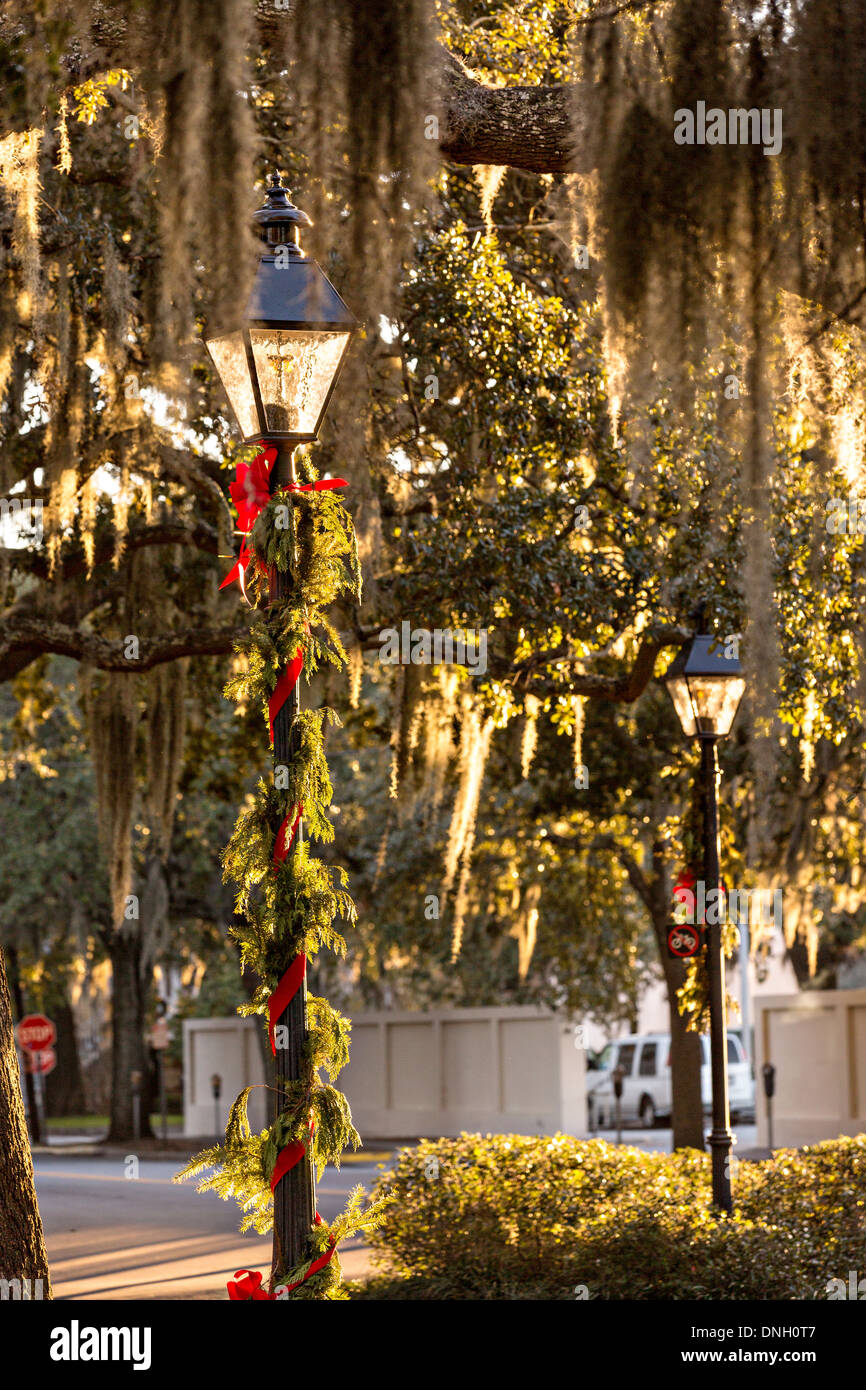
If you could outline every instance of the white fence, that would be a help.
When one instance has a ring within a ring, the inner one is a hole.
[[[774,1147],[797,1147],[829,1138],[866,1132],[866,989],[805,991],[794,997],[787,995],[763,997],[756,1000],[755,1050],[758,1133],[758,1144],[768,1145],[767,1113],[761,1068],[766,1061],[776,1066],[774,1106]]]
[[[582,1137],[586,1132],[585,1054],[575,1048],[575,1030],[563,1018],[532,1007],[488,1008],[414,1012],[376,1012],[353,1016],[350,1063],[341,1080],[359,1130],[383,1139],[457,1135],[464,1130],[497,1133],[551,1134],[560,1131]]]
[[[223,1136],[231,1106],[240,1090],[249,1085],[257,1086],[250,1096],[248,1112],[253,1131],[264,1129],[270,1123],[272,1106],[263,1084],[264,1079],[257,1032],[262,1026],[259,1019],[234,1017],[223,1019],[188,1019],[183,1021],[183,1056],[184,1137]],[[211,1080],[214,1073],[221,1077],[221,1094],[218,1102],[213,1098]]]
[[[575,1047],[575,1029],[562,1017],[531,1007],[442,1010],[428,1013],[386,1012],[356,1014],[352,1020],[351,1061],[338,1080],[348,1097],[357,1129],[368,1138],[402,1139],[456,1135],[465,1130],[495,1133],[551,1134],[559,1131],[581,1137],[586,1135],[585,1053]],[[221,1076],[220,1125],[224,1128],[232,1101],[245,1085],[257,1086],[250,1097],[249,1116],[254,1131],[269,1123],[270,1115],[255,1030],[262,1025],[255,1019],[185,1019],[184,1024],[184,1135],[201,1136],[217,1132],[210,1078],[215,1072]]]

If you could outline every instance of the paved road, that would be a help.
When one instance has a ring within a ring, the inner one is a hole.
[[[54,1297],[61,1300],[139,1300],[226,1299],[226,1281],[242,1268],[269,1270],[271,1238],[238,1233],[239,1215],[236,1203],[223,1201],[213,1193],[198,1194],[192,1184],[174,1185],[170,1180],[182,1164],[182,1160],[140,1159],[137,1177],[127,1177],[124,1158],[40,1153],[35,1158],[37,1188],[49,1257]],[[318,1189],[318,1209],[327,1220],[342,1210],[348,1190],[360,1183],[369,1191],[380,1169],[375,1161],[346,1163],[340,1172],[328,1169]],[[370,1252],[360,1239],[340,1245],[344,1276],[354,1279],[368,1271]]]
[[[622,1130],[622,1145],[638,1147],[648,1152],[663,1152],[668,1153],[672,1151],[672,1132],[670,1128],[638,1129],[624,1126]],[[741,1124],[733,1127],[732,1131],[735,1137],[734,1153],[739,1156],[750,1150],[754,1150],[757,1143],[757,1127],[753,1124]],[[590,1137],[604,1140],[610,1143],[615,1143],[616,1133],[613,1129],[604,1128],[593,1133]],[[709,1134],[711,1125],[708,1121],[705,1127],[705,1134]]]

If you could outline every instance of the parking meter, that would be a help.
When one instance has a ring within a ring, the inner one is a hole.
[[[220,1109],[219,1102],[221,1094],[222,1077],[218,1074],[214,1074],[210,1077],[214,1103],[215,1133],[218,1137],[221,1129],[220,1122]]]
[[[621,1099],[623,1092],[624,1069],[619,1065],[612,1071],[612,1078],[615,1101],[616,1129],[617,1133],[617,1143],[621,1143]]]
[[[772,1101],[775,1090],[776,1067],[770,1062],[763,1064],[762,1069],[763,1082],[767,1108],[768,1136],[768,1143],[770,1150],[774,1148],[773,1135],[773,1108]]]
[[[133,1124],[134,1138],[137,1140],[141,1138],[141,1096],[143,1075],[141,1071],[135,1070],[130,1073],[130,1082],[132,1094]]]

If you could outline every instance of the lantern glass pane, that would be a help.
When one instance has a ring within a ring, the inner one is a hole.
[[[242,435],[246,439],[261,434],[261,425],[258,419],[249,366],[242,331],[206,341],[206,346],[210,354],[237,419]]]
[[[728,734],[745,687],[745,680],[741,677],[709,676],[691,676],[687,678],[688,686],[697,726],[696,732],[710,734],[722,737]]]
[[[269,329],[253,329],[249,332],[266,422],[266,434],[314,434],[339,367],[349,335],[345,332],[333,332]]]
[[[689,737],[695,736],[697,732],[695,714],[689,693],[688,684],[683,676],[668,678],[665,683],[670,694],[685,735]]]

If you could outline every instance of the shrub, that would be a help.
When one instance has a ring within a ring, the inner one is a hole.
[[[692,1150],[666,1155],[568,1137],[464,1136],[424,1142],[400,1152],[395,1168],[381,1176],[375,1192],[397,1197],[373,1238],[384,1273],[356,1292],[361,1297],[476,1299],[574,1299],[583,1285],[592,1299],[807,1299],[826,1297],[826,1282],[856,1269],[866,1276],[866,1136],[832,1141],[801,1151],[780,1151],[768,1162],[735,1164],[735,1214],[728,1220],[712,1210],[710,1156]]]

